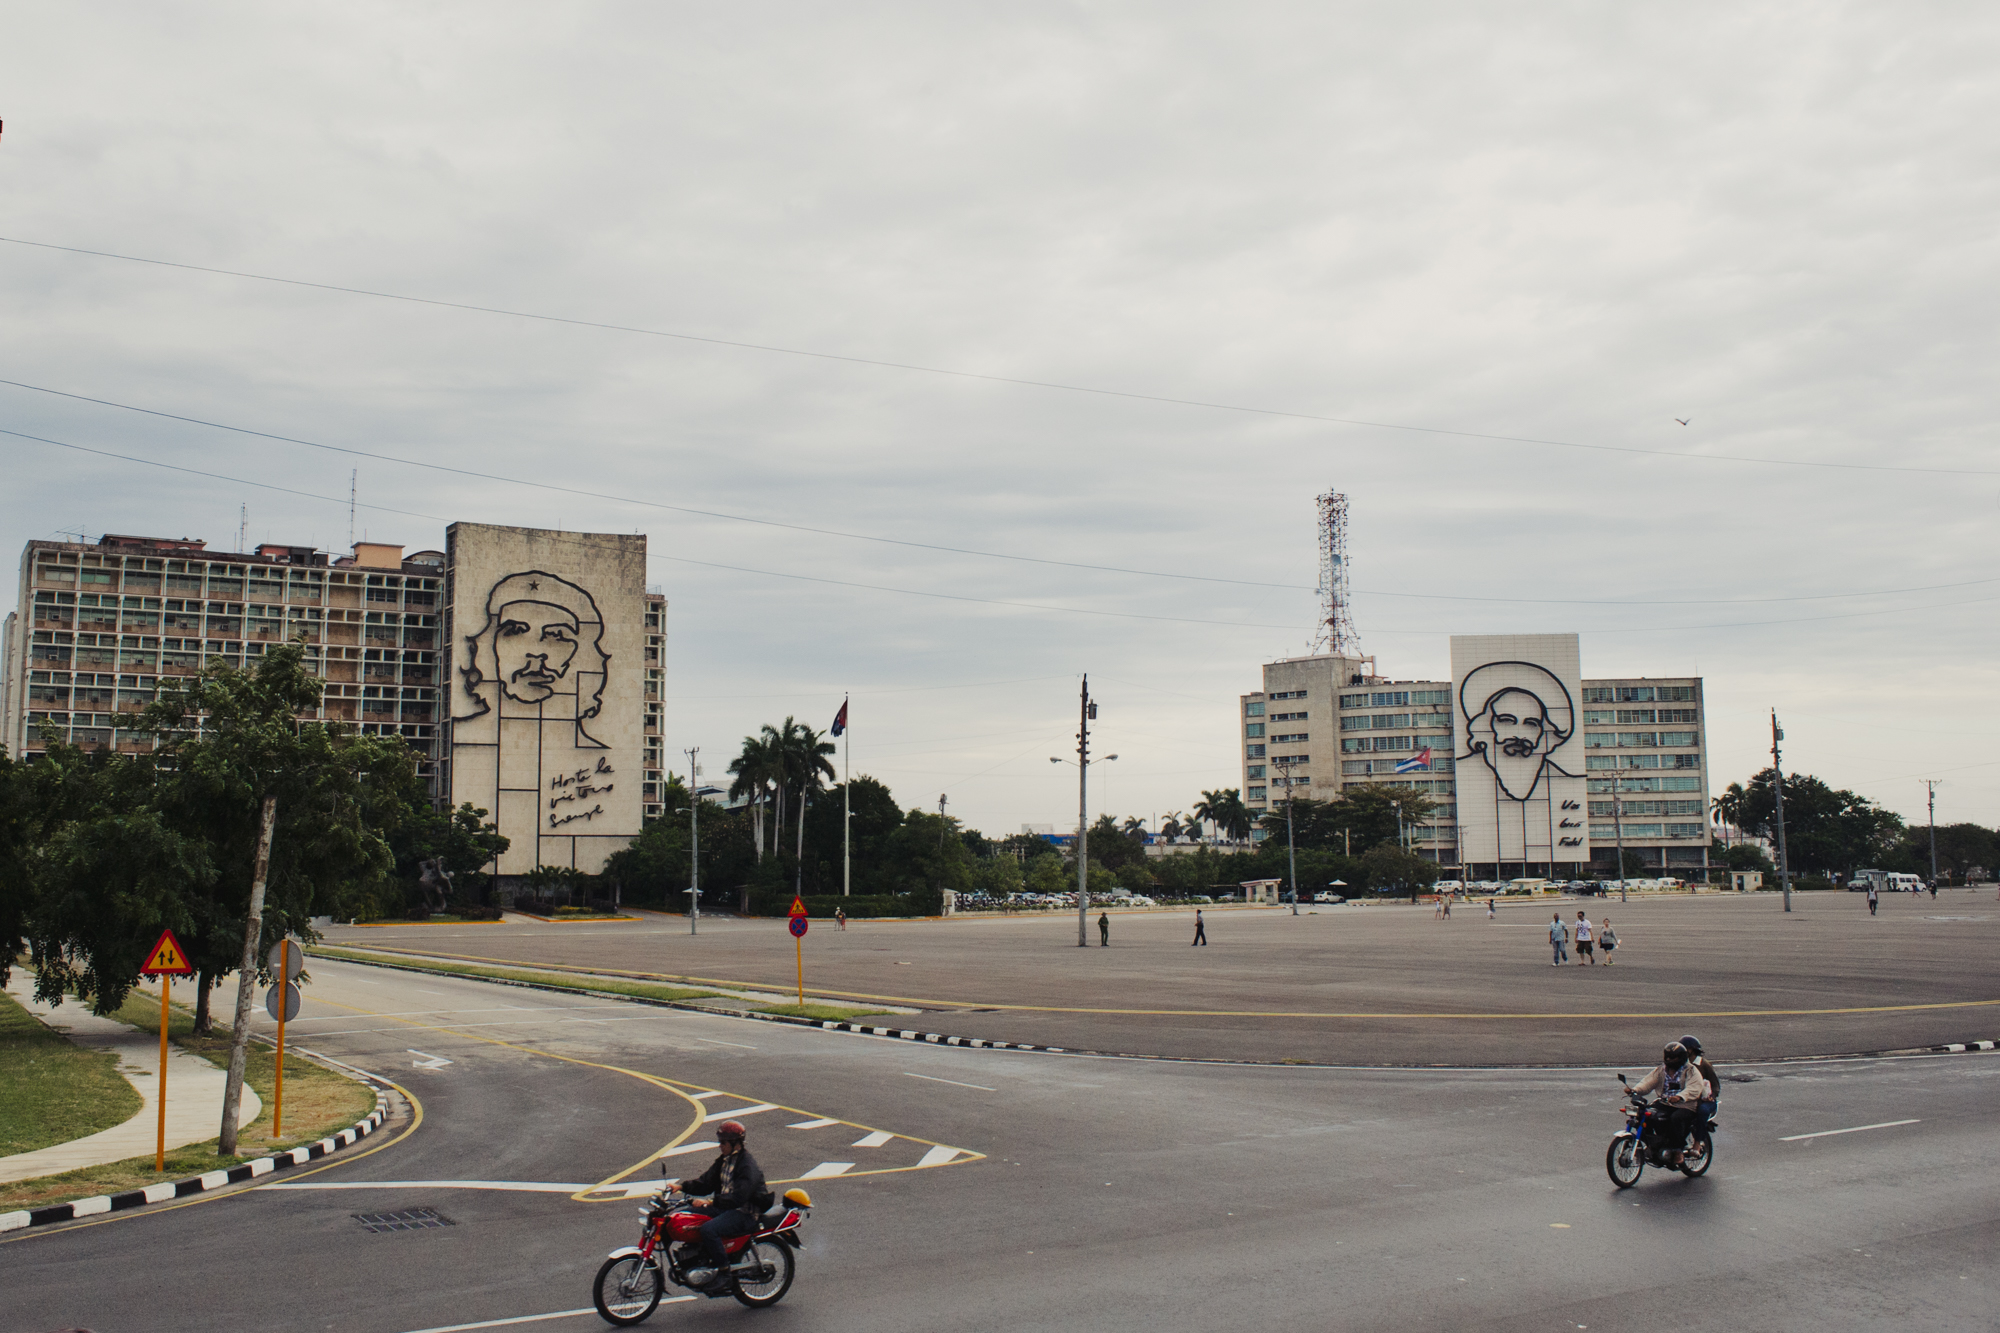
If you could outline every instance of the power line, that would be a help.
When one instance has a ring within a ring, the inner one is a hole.
[[[592,491],[316,441],[0,378],[0,385],[237,434],[449,474],[551,492],[728,521],[854,540],[985,558],[1130,575],[1292,591],[1314,591],[1311,586],[1111,566],[943,545],[827,528]],[[1356,590],[1359,596],[1496,604],[1605,606],[1711,606],[1870,597],[1945,590],[2000,582],[1996,578],[1904,588],[1794,596],[1723,599],[1557,599],[1421,593],[1368,589]],[[409,512],[390,509],[383,512],[405,514]]]
[[[1000,375],[598,321],[360,288],[0,236],[0,242],[80,255],[442,308],[743,350],[1008,385],[1226,412],[1492,442],[1714,462],[1852,471],[1938,475],[1996,476],[1997,470],[1929,468],[1665,450],[1510,435],[1360,419]]]

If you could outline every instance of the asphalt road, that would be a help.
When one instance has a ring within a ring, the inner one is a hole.
[[[393,1078],[422,1104],[422,1124],[374,1149],[258,1187],[0,1242],[1,1324],[8,1330],[329,1330],[406,1333],[588,1309],[588,1283],[605,1251],[634,1239],[637,1204],[578,1199],[673,1142],[703,1143],[701,1117],[739,1114],[773,1180],[846,1169],[808,1184],[817,1200],[795,1289],[778,1308],[751,1312],[728,1300],[663,1306],[649,1326],[887,1332],[1034,1328],[1487,1329],[1992,1329],[2000,1213],[1989,1113],[2000,1056],[1972,1055],[1751,1066],[1710,1042],[1729,1076],[1713,1173],[1698,1182],[1649,1172],[1634,1191],[1613,1190],[1601,1163],[1619,1117],[1609,1070],[1354,1070],[1162,1063],[948,1049],[319,962],[295,1033],[299,1044]],[[353,1215],[436,1207],[451,1227],[371,1235]],[[501,1327],[600,1328],[588,1313]]]
[[[816,922],[805,942],[807,991],[838,1002],[886,1001],[935,1012],[923,1026],[956,1035],[1089,1050],[1192,1058],[1363,1064],[1560,1064],[1622,1060],[1678,1023],[1747,1059],[1869,1052],[2000,1037],[2000,904],[1991,888],[1887,899],[1872,919],[1861,894],[1799,894],[1788,916],[1775,895],[1671,896],[1625,904],[1592,899],[1559,908],[1571,925],[1580,906],[1597,922],[1609,914],[1621,941],[1614,966],[1552,968],[1547,932],[1554,905],[1504,904],[1490,923],[1482,905],[1460,905],[1450,922],[1433,920],[1430,907],[1331,907],[1295,916],[1281,908],[1208,912],[1209,947],[1193,948],[1191,912],[1117,914],[1110,947],[1076,948],[1075,917],[968,917],[945,921],[854,921],[845,933]],[[528,965],[556,965],[790,990],[796,971],[794,945],[782,921],[705,918],[696,937],[681,919],[655,916],[632,923],[335,929],[328,941]]]

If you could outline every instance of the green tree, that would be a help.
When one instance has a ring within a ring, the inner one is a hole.
[[[766,805],[772,798],[773,791],[782,781],[784,770],[778,751],[776,730],[766,725],[760,735],[744,737],[739,755],[730,762],[727,770],[734,778],[728,793],[731,800],[747,801],[752,825],[756,859],[762,861],[765,848],[764,818]]]
[[[1107,814],[1098,817],[1091,826],[1087,843],[1091,861],[1113,872],[1135,861],[1143,862],[1145,855],[1144,832],[1128,830],[1126,826],[1135,822],[1129,820],[1123,825],[1115,818]]]
[[[1416,895],[1436,882],[1439,868],[1435,862],[1406,851],[1392,842],[1380,842],[1359,858],[1367,872],[1369,886],[1377,893],[1409,893],[1414,901]]]
[[[1200,801],[1195,804],[1194,811],[1197,818],[1210,824],[1231,841],[1242,841],[1248,837],[1252,824],[1251,814],[1241,797],[1240,789],[1218,789],[1202,792]]]
[[[1028,892],[1044,895],[1060,894],[1074,889],[1073,872],[1068,869],[1062,856],[1052,850],[1040,854],[1026,865],[1024,878]]]
[[[1854,792],[1832,788],[1812,774],[1789,774],[1784,778],[1785,836],[1787,856],[1793,873],[1817,872],[1832,877],[1866,866],[1877,865],[1891,853],[1903,834],[1903,819]],[[1744,788],[1743,814],[1745,831],[1771,838],[1775,844],[1776,801],[1772,770],[1764,769]]]

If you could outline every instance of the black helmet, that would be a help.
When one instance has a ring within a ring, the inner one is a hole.
[[[1688,1059],[1688,1052],[1681,1042],[1676,1041],[1666,1045],[1663,1054],[1663,1062],[1666,1068],[1676,1070],[1682,1067]]]
[[[1699,1040],[1694,1035],[1682,1035],[1678,1040],[1678,1044],[1685,1048],[1690,1056],[1699,1057],[1703,1055],[1703,1048]]]

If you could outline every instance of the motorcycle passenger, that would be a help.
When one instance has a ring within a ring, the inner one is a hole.
[[[700,1228],[701,1244],[707,1260],[716,1272],[703,1289],[726,1283],[729,1260],[724,1241],[755,1232],[760,1214],[773,1201],[762,1169],[744,1147],[746,1132],[741,1122],[727,1121],[716,1130],[720,1155],[702,1176],[673,1182],[688,1195],[710,1196],[709,1201],[690,1209],[710,1218]]]
[[[1668,1165],[1680,1167],[1689,1131],[1695,1125],[1698,1104],[1707,1097],[1708,1087],[1700,1071],[1691,1060],[1685,1046],[1677,1040],[1664,1047],[1662,1063],[1632,1089],[1642,1095],[1658,1089],[1666,1100],[1650,1121],[1655,1146],[1668,1145]]]
[[[1694,1065],[1707,1085],[1707,1095],[1698,1105],[1699,1123],[1704,1124],[1713,1120],[1718,1106],[1719,1092],[1719,1077],[1711,1063],[1705,1057],[1702,1045],[1696,1037],[1690,1034],[1679,1037],[1679,1043],[1687,1050]]]

